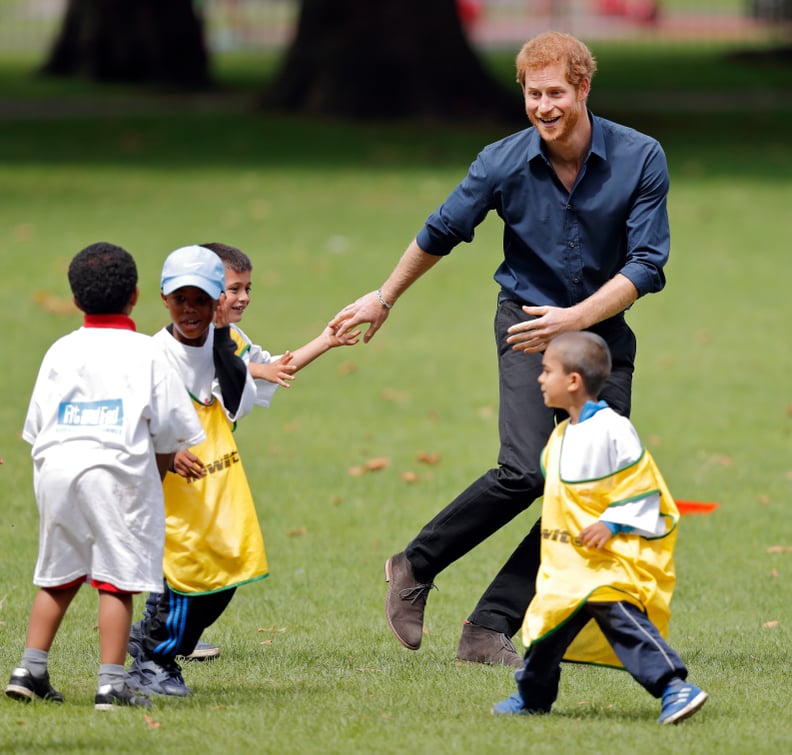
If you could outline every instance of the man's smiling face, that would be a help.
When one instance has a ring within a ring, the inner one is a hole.
[[[536,127],[542,139],[546,142],[563,142],[570,137],[582,115],[586,114],[586,98],[591,84],[586,78],[577,89],[566,78],[565,65],[561,62],[532,70],[526,74],[524,89],[525,109],[530,122]]]

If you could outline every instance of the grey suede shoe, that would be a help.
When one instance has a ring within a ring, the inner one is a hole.
[[[388,583],[388,589],[385,601],[385,615],[391,631],[403,646],[411,650],[418,650],[422,642],[424,612],[429,590],[436,589],[433,583],[418,583],[411,566],[404,553],[398,553],[387,560],[385,564],[385,578]]]
[[[501,665],[517,668],[522,667],[523,659],[517,652],[510,638],[504,634],[466,621],[464,625],[458,648],[456,661],[460,662]]]

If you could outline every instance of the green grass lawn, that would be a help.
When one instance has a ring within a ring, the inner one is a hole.
[[[12,752],[233,752],[338,753],[565,752],[777,753],[787,751],[792,735],[787,709],[790,652],[792,549],[787,510],[792,494],[792,416],[789,273],[792,114],[787,110],[752,112],[612,112],[663,140],[670,164],[673,248],[666,291],[638,302],[629,318],[640,338],[633,418],[678,498],[719,502],[715,514],[684,518],[677,548],[678,581],[670,639],[712,699],[698,716],[676,728],[657,726],[658,705],[624,673],[576,666],[565,668],[555,713],[542,719],[494,720],[489,706],[514,691],[509,670],[452,664],[462,623],[485,586],[539,513],[535,506],[440,576],[428,605],[425,647],[413,654],[395,642],[384,623],[382,563],[443,505],[494,461],[497,449],[496,376],[491,324],[497,288],[490,278],[501,256],[498,218],[485,221],[472,245],[460,248],[405,296],[372,344],[331,352],[298,376],[292,388],[239,424],[238,441],[260,514],[272,572],[268,581],[243,588],[207,637],[223,646],[221,660],[184,668],[192,699],[157,701],[148,718],[133,709],[98,715],[92,705],[98,656],[95,595],[87,588],[77,598],[52,649],[51,678],[68,700],[62,708],[0,699],[0,750]],[[28,447],[19,437],[32,384],[45,348],[81,321],[70,309],[66,267],[73,253],[100,238],[126,246],[138,259],[142,297],[134,313],[140,330],[151,333],[167,321],[157,293],[161,262],[178,245],[215,240],[239,245],[253,257],[253,301],[242,327],[274,353],[303,344],[346,302],[379,285],[426,216],[452,188],[480,147],[504,133],[503,129],[381,124],[355,125],[239,113],[172,112],[161,115],[0,119],[0,315],[2,352],[0,422],[0,673],[10,673],[23,649],[38,531]],[[388,467],[356,477],[348,470],[382,456]],[[422,453],[440,455],[438,464],[421,463]],[[0,91],[25,88],[14,76]]]

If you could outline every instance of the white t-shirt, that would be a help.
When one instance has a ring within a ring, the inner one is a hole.
[[[189,392],[199,402],[207,406],[214,399],[220,400],[230,421],[235,421],[251,412],[256,400],[256,386],[252,377],[247,370],[246,383],[236,413],[230,413],[223,402],[219,382],[216,378],[213,353],[214,325],[209,331],[206,341],[202,346],[192,346],[181,343],[165,328],[154,334],[153,338],[164,354],[167,360],[175,369]]]
[[[52,345],[42,361],[25,420],[23,438],[32,445],[35,491],[40,513],[40,541],[34,584],[53,588],[86,576],[129,592],[161,590],[165,523],[162,487],[154,453],[169,453],[201,442],[205,435],[183,383],[163,358],[152,338],[123,328],[82,328],[65,336]]]
[[[564,434],[560,463],[560,474],[563,481],[582,481],[603,479],[635,463],[643,453],[643,447],[636,431],[630,421],[610,408],[602,408],[582,422],[568,424]],[[599,518],[604,521],[632,528],[635,533],[647,536],[656,536],[665,533],[665,522],[659,515],[660,495],[655,493],[643,498],[608,508]]]

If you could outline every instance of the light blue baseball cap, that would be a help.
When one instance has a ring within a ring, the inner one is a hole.
[[[167,257],[162,268],[161,281],[161,290],[164,295],[168,295],[177,289],[186,286],[195,286],[206,292],[213,300],[218,300],[225,287],[225,274],[223,262],[213,251],[197,245],[193,245],[176,249]]]

